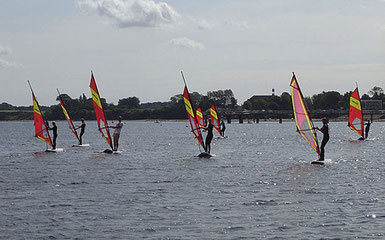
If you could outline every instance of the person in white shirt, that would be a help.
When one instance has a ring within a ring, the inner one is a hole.
[[[113,134],[113,138],[114,146],[113,151],[117,151],[118,149],[118,145],[119,145],[118,143],[120,135],[121,130],[123,126],[123,123],[120,121],[122,121],[122,117],[120,115],[118,118],[118,123],[114,126],[109,127],[115,129]]]

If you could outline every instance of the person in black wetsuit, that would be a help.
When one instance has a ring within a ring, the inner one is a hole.
[[[54,131],[53,132],[53,143],[52,148],[55,149],[56,149],[56,145],[57,133],[57,126],[55,122],[56,121],[52,121],[52,128],[47,125],[47,129],[50,130]]]
[[[211,147],[210,145],[213,138],[213,127],[214,127],[211,121],[209,119],[208,124],[208,126],[204,128],[203,129],[207,130],[207,134],[206,139],[205,149],[207,153],[210,153]]]
[[[365,139],[367,139],[369,130],[370,128],[370,126],[371,124],[369,119],[366,124],[364,125],[366,125],[365,130]]]
[[[75,129],[79,129],[79,128],[81,129],[79,137],[79,145],[82,145],[82,136],[84,135],[85,131],[86,123],[85,125],[85,121],[82,117],[81,120],[82,124]]]
[[[319,160],[322,161],[324,160],[324,155],[325,149],[324,151],[325,146],[329,140],[329,133],[328,122],[326,118],[323,118],[322,121],[323,125],[321,129],[317,127],[313,128],[322,132],[323,134],[323,138],[320,149],[321,151],[320,150]]]
[[[224,134],[226,127],[224,122],[222,118],[221,123],[220,135],[223,137],[224,137]]]

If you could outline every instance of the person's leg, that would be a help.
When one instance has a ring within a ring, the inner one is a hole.
[[[79,138],[79,145],[82,145],[82,137],[84,133],[85,132],[81,132]]]
[[[53,147],[52,145],[53,149],[56,149],[56,142],[57,136],[55,135],[53,139]]]

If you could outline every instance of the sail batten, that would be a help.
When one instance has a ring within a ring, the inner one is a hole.
[[[220,132],[220,124],[217,112],[215,107],[214,104],[210,107],[210,116],[212,123],[214,127],[217,131],[219,134]]]
[[[46,122],[43,117],[40,107],[34,93],[31,85],[29,81],[28,82],[31,90],[33,103],[34,119],[35,134],[36,135],[34,136],[43,141],[47,144],[51,146],[52,146],[52,142],[48,130],[46,123]]]
[[[302,93],[300,89],[294,73],[290,84],[293,109],[297,130],[299,133],[317,154],[319,154],[319,147],[317,137],[314,128],[314,126],[304,101]]]
[[[98,128],[103,137],[112,149],[113,149],[111,136],[110,134],[108,125],[102,105],[100,95],[92,72],[91,74],[90,89],[91,91],[93,102]]]
[[[350,97],[349,104],[349,112],[348,125],[352,130],[358,134],[363,137],[364,133],[363,128],[363,116],[362,111],[360,98],[358,88],[358,86],[352,93]]]
[[[57,90],[57,91],[59,95],[60,103],[63,113],[64,114],[69,126],[69,127],[74,135],[77,139],[79,142],[80,140],[75,127],[69,115],[64,102],[60,93],[58,89]]]

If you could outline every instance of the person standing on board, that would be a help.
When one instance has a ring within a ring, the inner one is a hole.
[[[57,126],[55,122],[56,121],[52,121],[52,126],[54,127],[50,128],[47,121],[46,124],[47,122],[47,128],[48,130],[52,130],[53,132],[53,140],[52,144],[53,142],[52,148],[55,149],[56,149],[56,145],[57,133]]]
[[[221,125],[220,134],[223,138],[224,136],[224,134],[226,127],[224,122],[222,118],[221,121]]]
[[[82,117],[81,120],[82,124],[75,129],[79,129],[79,128],[81,129],[79,137],[79,145],[82,145],[82,136],[84,135],[85,131],[86,123],[85,125],[85,121]]]
[[[210,119],[208,122],[208,126],[203,128],[204,129],[207,131],[206,141],[204,142],[206,142],[205,149],[207,153],[210,153],[211,147],[210,145],[213,138],[213,129],[214,125],[212,123]]]
[[[322,161],[324,160],[324,150],[325,146],[329,140],[329,133],[328,122],[326,118],[324,117],[322,120],[323,125],[321,129],[317,127],[316,127],[312,129],[316,129],[322,132],[323,133],[323,137],[320,149],[321,151],[320,150],[319,160]]]
[[[113,138],[114,146],[113,151],[117,151],[118,149],[118,143],[120,135],[121,130],[123,126],[123,123],[120,121],[122,121],[122,117],[120,115],[118,118],[118,123],[114,126],[109,127],[115,129],[114,133],[113,134]]]
[[[367,122],[365,125],[366,125],[365,130],[365,139],[367,139],[368,135],[368,134],[370,127],[371,124],[369,118]]]

